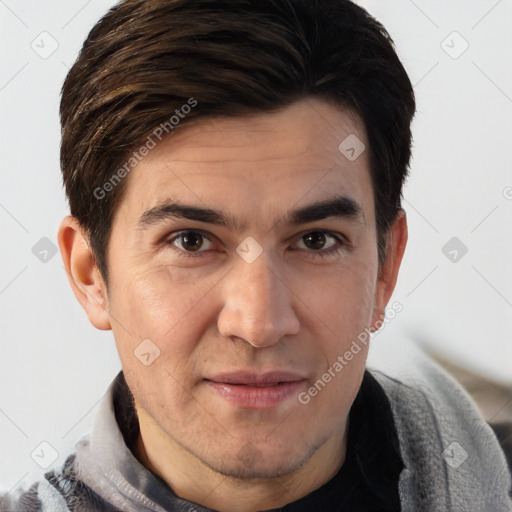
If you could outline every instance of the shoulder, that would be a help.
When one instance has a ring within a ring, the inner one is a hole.
[[[401,478],[401,490],[405,502],[410,504],[410,510],[415,510],[429,502],[429,510],[495,510],[512,511],[512,503],[508,494],[511,486],[509,473],[504,454],[492,430],[481,416],[476,406],[465,390],[450,376],[434,362],[426,357],[417,355],[405,371],[388,373],[384,370],[370,370],[381,385],[389,399],[399,439],[401,453],[406,467]]]
[[[27,489],[17,490],[0,496],[0,512],[68,512],[70,509],[62,495],[45,479],[34,483]]]
[[[113,512],[117,510],[107,503],[81,481],[75,469],[75,454],[71,454],[67,458],[62,467],[47,472],[42,480],[34,483],[27,489],[19,490],[15,493],[11,493],[0,495],[0,512],[68,512],[72,511],[89,512]]]
[[[443,420],[439,426],[448,428],[457,426],[461,426],[460,419],[467,419],[472,426],[478,426],[485,423],[468,393],[449,375],[438,365],[433,361],[425,356],[416,356],[406,371],[387,372],[386,370],[369,370],[382,386],[396,411],[404,413],[405,417],[413,417],[417,411],[433,420],[443,415]],[[457,417],[456,426],[450,422]]]
[[[484,442],[488,441],[494,444],[495,436],[490,428],[484,420],[470,396],[448,373],[432,360],[425,356],[416,356],[406,372],[387,372],[383,370],[370,370],[381,385],[390,401],[398,427],[405,428],[407,423],[412,423],[415,428],[431,429],[437,441],[442,443],[447,435],[458,435],[464,437],[471,434],[472,442],[475,435]]]

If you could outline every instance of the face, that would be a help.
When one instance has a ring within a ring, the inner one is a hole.
[[[345,425],[349,409],[361,383],[368,347],[362,344],[350,360],[343,356],[362,332],[382,313],[373,196],[367,151],[353,161],[337,148],[352,133],[368,147],[365,131],[359,118],[351,112],[310,98],[275,113],[242,118],[204,120],[182,128],[149,153],[129,175],[124,196],[114,218],[108,252],[109,279],[108,312],[126,379],[134,395],[141,420],[157,424],[161,435],[221,474],[247,477],[284,475],[300,466]]]

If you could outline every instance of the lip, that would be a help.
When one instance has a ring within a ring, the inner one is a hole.
[[[216,393],[228,401],[241,408],[260,409],[274,408],[299,392],[304,385],[306,378],[296,373],[276,371],[259,374],[248,372],[239,372],[220,374],[205,379],[206,384]]]

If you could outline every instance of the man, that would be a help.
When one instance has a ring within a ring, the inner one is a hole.
[[[301,1],[127,0],[114,7],[92,30],[63,87],[61,109],[62,133],[61,163],[71,214],[60,225],[59,242],[70,285],[95,328],[112,329],[123,369],[110,387],[90,436],[81,440],[62,468],[51,470],[20,497],[4,501],[4,510],[241,511],[279,510],[286,511],[511,511],[509,474],[498,442],[463,391],[430,362],[421,364],[414,379],[395,379],[365,370],[369,334],[383,325],[407,239],[406,216],[399,203],[409,162],[411,141],[410,125],[415,107],[411,84],[383,27],[359,7],[346,0]],[[462,464],[448,464],[443,453],[451,445],[452,457],[468,456]]]

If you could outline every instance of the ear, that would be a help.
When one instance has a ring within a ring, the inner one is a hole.
[[[75,217],[68,216],[61,222],[58,233],[58,241],[65,269],[74,294],[86,312],[91,323],[97,328],[103,330],[111,330],[110,319],[108,311],[107,289],[94,259],[87,236]]]
[[[406,215],[404,210],[400,210],[388,231],[387,235],[385,259],[380,268],[377,282],[372,320],[371,326],[373,330],[378,330],[382,325],[384,317],[385,308],[394,290],[398,275],[399,269],[406,246],[408,235]]]

